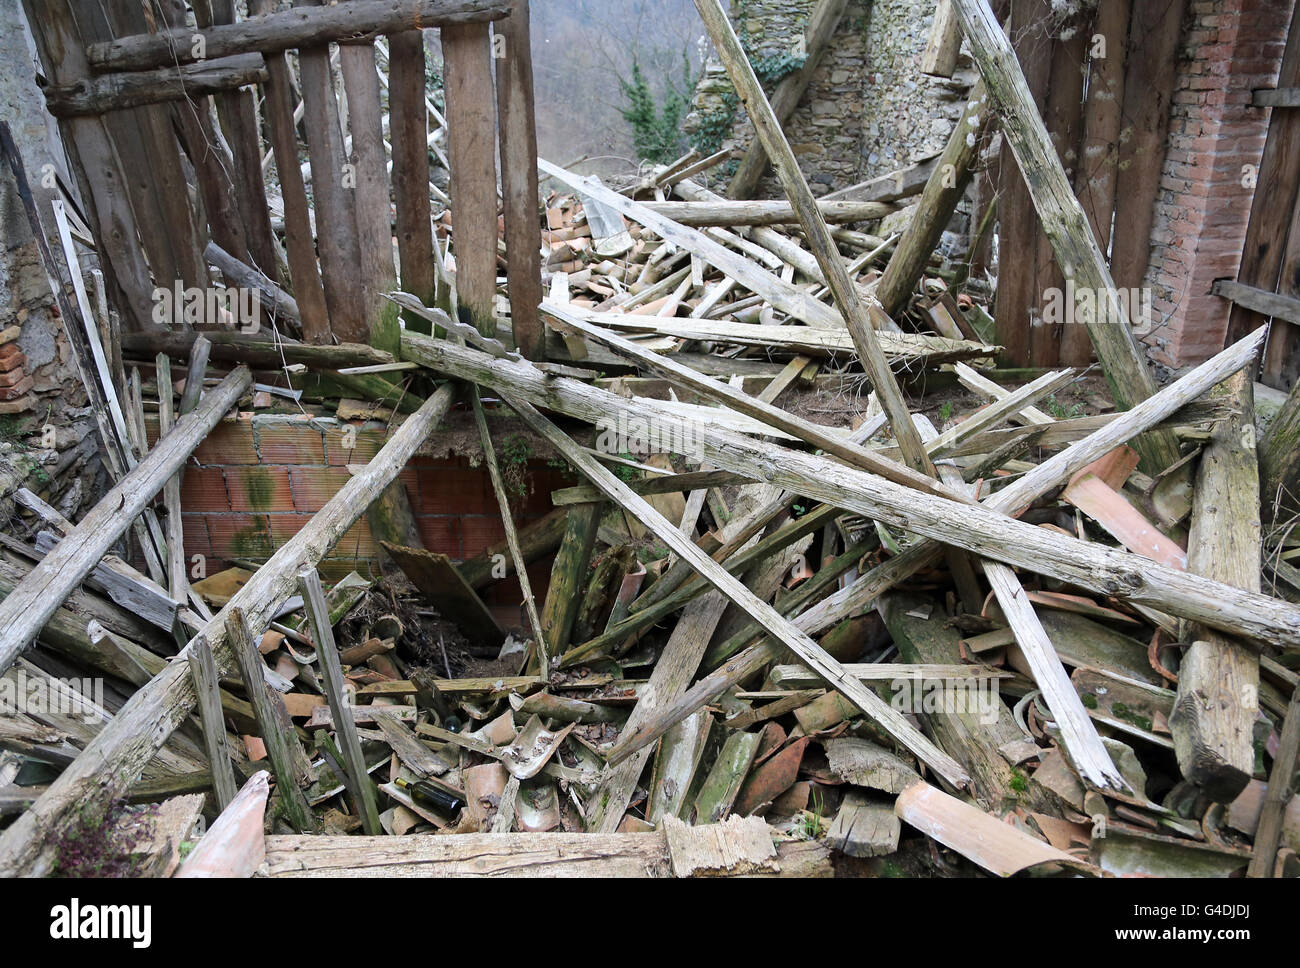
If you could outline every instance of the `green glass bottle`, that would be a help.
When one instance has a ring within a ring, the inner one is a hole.
[[[465,805],[463,798],[450,791],[424,780],[418,780],[413,783],[399,777],[395,782],[417,802],[447,814],[455,816]]]

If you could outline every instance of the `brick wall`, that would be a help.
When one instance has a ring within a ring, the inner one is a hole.
[[[222,420],[197,450],[186,468],[181,491],[186,556],[204,555],[208,575],[215,573],[238,559],[264,562],[334,496],[350,477],[347,464],[366,464],[386,442],[388,431],[379,423],[344,425],[333,419],[244,413]],[[425,546],[461,562],[504,538],[504,529],[485,465],[474,466],[469,458],[448,456],[448,442],[435,435],[399,475],[410,499]],[[355,570],[366,576],[378,576],[377,545],[363,516],[330,551],[319,569],[331,581]],[[515,504],[515,521],[520,528],[551,510],[550,491],[575,482],[540,460],[529,460],[524,475],[529,493]],[[521,600],[518,582],[513,578],[494,584],[484,597],[511,625],[519,620],[514,611]],[[535,593],[542,597],[549,581],[550,561],[543,559],[528,569]],[[157,435],[156,419],[148,426],[151,442]]]
[[[1154,326],[1148,340],[1153,358],[1166,365],[1183,366],[1202,361],[1224,347],[1230,305],[1209,291],[1216,278],[1236,278],[1254,191],[1243,172],[1258,170],[1267,133],[1269,110],[1250,106],[1252,89],[1274,86],[1294,5],[1292,0],[1192,0],[1186,15],[1179,53],[1179,79],[1172,100],[1171,128],[1160,193],[1157,199],[1146,285],[1152,287]]]

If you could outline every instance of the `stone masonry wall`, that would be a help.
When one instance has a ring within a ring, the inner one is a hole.
[[[962,108],[964,91],[974,79],[973,71],[962,71],[952,80],[929,77],[919,72],[919,60],[926,43],[935,5],[914,0],[851,0],[808,88],[785,130],[814,193],[823,194],[925,159],[941,151]],[[732,0],[731,16],[754,61],[792,50],[804,28],[816,0]],[[720,63],[710,61],[698,89],[686,130],[697,133],[702,123],[725,109],[724,94],[732,89]],[[752,127],[739,108],[721,146],[745,149],[752,139]],[[769,173],[759,189],[760,197],[780,197],[780,187]],[[714,187],[734,172],[734,165],[714,170]]]

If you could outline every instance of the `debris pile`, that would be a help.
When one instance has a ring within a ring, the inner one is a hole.
[[[1158,388],[1116,303],[1090,324],[1102,378],[1066,370],[1011,377],[994,367],[987,292],[936,249],[976,154],[966,136],[997,113],[1066,271],[1114,298],[1106,266],[1073,199],[1008,47],[982,2],[953,3],[982,74],[951,146],[901,214],[892,202],[814,200],[717,0],[697,5],[789,201],[723,201],[690,178],[723,160],[688,155],[620,191],[537,158],[550,189],[537,222],[547,287],[539,300],[520,297],[510,212],[487,223],[490,312],[472,265],[485,226],[457,208],[457,142],[450,144],[453,208],[438,224],[458,259],[436,246],[432,295],[391,285],[383,295],[406,321],[392,340],[328,345],[218,331],[115,334],[90,307],[67,220],[53,207],[64,260],[40,250],[101,431],[113,488],[76,524],[27,489],[13,495],[23,514],[0,537],[0,873],[85,873],[87,867],[161,876],[384,874],[585,874],[609,876],[982,874],[1292,876],[1300,872],[1300,802],[1292,797],[1300,723],[1300,589],[1293,498],[1272,486],[1298,458],[1295,393],[1257,449],[1251,374],[1266,335],[1261,329]],[[381,422],[388,441],[257,568],[240,563],[201,578],[187,570],[179,481],[192,455],[227,412],[286,401],[315,419]],[[463,562],[423,547],[399,473],[453,411],[473,419],[506,539]],[[543,519],[517,523],[493,425],[509,414],[573,475]],[[372,573],[322,582],[323,557],[364,515],[382,548]],[[39,241],[47,235],[4,125],[1,142]],[[518,582],[520,611],[509,618],[487,603],[493,585]],[[527,313],[540,314],[540,354],[518,340]],[[122,60],[153,42],[140,36],[98,54]],[[550,559],[547,587],[533,589],[528,566]],[[128,534],[136,555],[113,554]]]

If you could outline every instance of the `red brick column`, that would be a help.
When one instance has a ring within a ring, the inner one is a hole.
[[[1230,306],[1209,291],[1216,278],[1236,278],[1253,196],[1253,177],[1258,171],[1267,132],[1269,109],[1250,107],[1252,90],[1275,85],[1294,0],[1197,0],[1191,4],[1180,49],[1179,83],[1173,97],[1170,139],[1156,210],[1146,284],[1152,288],[1153,327],[1147,339],[1154,360],[1174,367],[1202,362],[1224,346]]]

